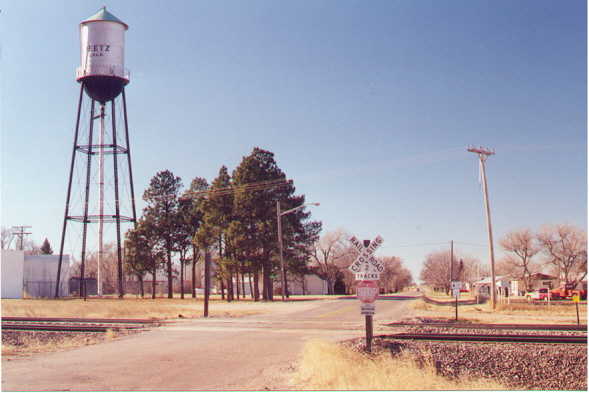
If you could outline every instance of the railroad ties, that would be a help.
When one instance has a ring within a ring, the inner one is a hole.
[[[98,319],[76,318],[37,318],[15,317],[2,317],[2,329],[8,331],[34,331],[57,332],[102,332],[122,330],[138,330],[153,326],[158,326],[162,323],[156,320],[144,319]]]

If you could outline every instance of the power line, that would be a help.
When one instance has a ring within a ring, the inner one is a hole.
[[[270,188],[283,187],[292,184],[292,180],[280,179],[273,179],[275,180],[270,180],[231,186],[219,188],[211,188],[202,191],[186,192],[184,196],[180,197],[180,199],[191,199],[201,197],[222,196],[227,195],[231,195],[239,191],[248,191],[246,192],[262,191]]]
[[[487,247],[487,245],[479,244],[472,243],[462,242],[455,241],[454,243],[464,245],[480,247]]]

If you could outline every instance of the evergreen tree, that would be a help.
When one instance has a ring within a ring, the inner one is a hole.
[[[304,196],[294,196],[295,188],[292,181],[280,186],[253,191],[238,187],[242,185],[286,178],[285,174],[277,165],[273,153],[256,147],[251,154],[245,157],[233,173],[233,184],[235,188],[233,210],[233,221],[229,228],[229,232],[236,248],[242,259],[249,262],[253,271],[255,296],[259,293],[258,275],[261,270],[263,281],[263,288],[262,299],[267,300],[273,300],[273,277],[280,277],[278,249],[276,201],[280,201],[282,212],[304,204],[305,200]],[[290,214],[283,216],[283,241],[286,247],[288,256],[293,255],[298,235],[301,242],[304,238],[305,228],[303,223],[311,214],[301,209]],[[296,263],[296,259],[292,259],[292,263]]]
[[[53,254],[53,251],[49,242],[47,238],[46,237],[40,249],[41,254],[45,255],[49,255]]]
[[[163,241],[167,259],[168,291],[168,298],[173,298],[172,253],[174,250],[174,235],[177,225],[178,194],[182,184],[181,179],[168,170],[164,170],[157,173],[150,181],[150,185],[143,194],[143,198],[148,204],[144,211],[147,220],[153,223],[156,231],[156,236]]]
[[[192,193],[195,193],[207,190],[209,186],[207,180],[201,177],[197,177],[193,179],[189,188],[184,194],[184,198],[189,199],[191,204],[191,209],[188,215],[185,219],[190,222],[192,229],[191,243],[192,247],[192,297],[196,298],[196,283],[195,285],[196,277],[195,271],[200,253],[200,248],[194,240],[196,233],[202,224],[204,215],[203,208],[203,204],[205,199],[204,195],[196,196]]]

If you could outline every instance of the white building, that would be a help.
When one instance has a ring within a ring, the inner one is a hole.
[[[53,297],[55,294],[55,284],[59,260],[59,255],[24,255],[24,251],[12,250],[2,250],[0,270],[2,290],[2,298],[45,297]],[[60,296],[69,296],[68,284],[69,278],[69,255],[63,255],[60,279]]]
[[[328,294],[328,286],[327,281],[320,278],[314,274],[308,274],[304,276],[304,293],[303,290],[303,283],[299,280],[297,280],[290,278],[288,283],[289,293],[292,295],[300,295],[304,294],[311,295],[324,295]]]

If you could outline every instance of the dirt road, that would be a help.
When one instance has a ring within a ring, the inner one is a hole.
[[[312,338],[335,341],[364,335],[364,317],[359,314],[359,302],[355,300],[334,299],[283,304],[271,313],[234,319],[203,319],[180,321],[171,325],[104,343],[62,352],[38,355],[24,359],[2,360],[2,387],[3,391],[54,390],[117,390],[237,390],[292,389],[290,377],[304,343]],[[409,313],[406,300],[378,300],[374,328],[379,331],[379,324],[398,320]]]

